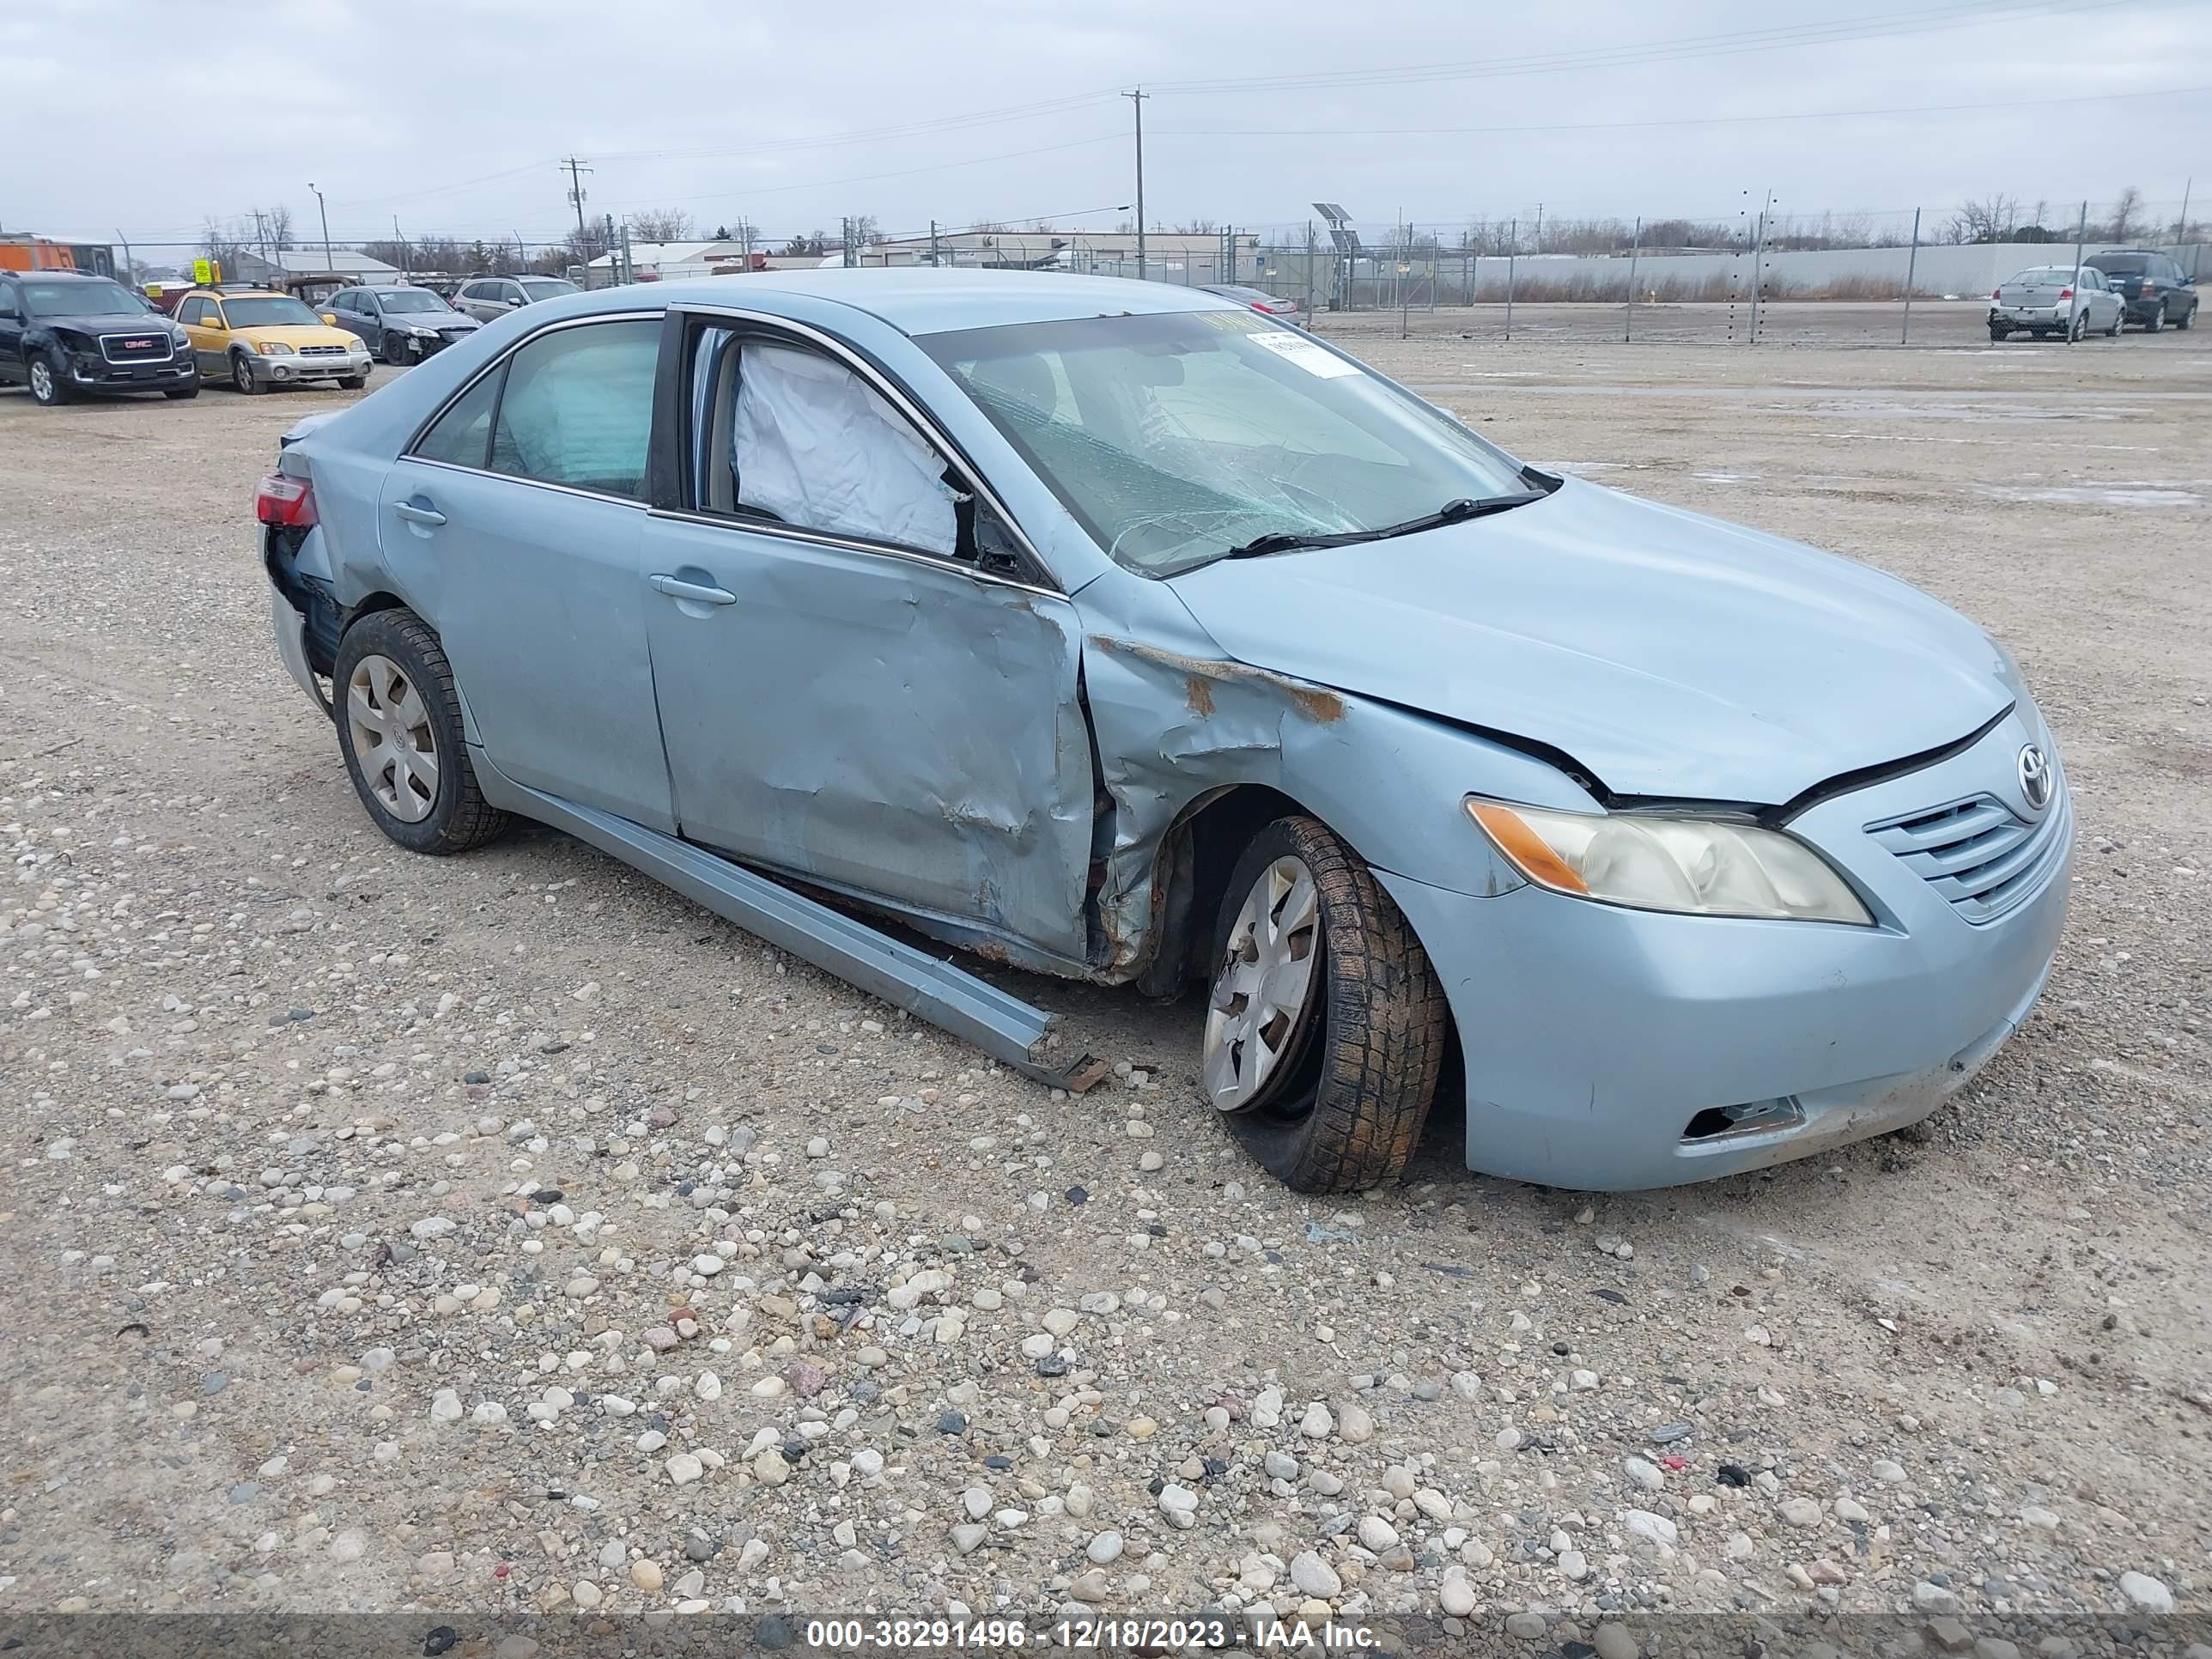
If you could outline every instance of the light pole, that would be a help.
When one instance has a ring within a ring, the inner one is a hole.
[[[334,272],[335,269],[327,222],[326,204],[322,191],[311,181],[308,187],[317,196],[325,254],[326,270]]]
[[[1137,247],[1138,280],[1142,281],[1147,278],[1147,248],[1145,216],[1144,174],[1141,104],[1150,96],[1139,88],[1123,94],[1132,100],[1134,116],[1135,179],[1135,208],[1137,224]]]

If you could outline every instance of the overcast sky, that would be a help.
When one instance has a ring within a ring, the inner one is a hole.
[[[1473,216],[1729,216],[1770,188],[1785,212],[1940,210],[1990,192],[2100,204],[2132,184],[2172,222],[2193,162],[2197,202],[2212,210],[2212,10],[2203,0],[1991,0],[1903,9],[1899,0],[1790,0],[1757,8],[1712,0],[1576,0],[1572,5],[1504,8],[1452,0],[750,0],[742,6],[696,0],[231,0],[209,15],[145,0],[0,0],[0,228],[191,241],[204,222],[282,203],[312,238],[319,183],[337,240],[430,234],[551,240],[574,224],[556,157],[582,157],[591,214],[680,205],[707,228],[744,216],[777,239],[867,212],[889,232],[1046,217],[1109,228],[1133,194],[1127,86],[1146,85],[1147,219],[1301,224],[1315,199],[1341,201],[1360,222],[1460,225]]]

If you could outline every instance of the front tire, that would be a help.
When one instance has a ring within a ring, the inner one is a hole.
[[[410,851],[439,857],[464,852],[495,837],[507,826],[507,815],[484,802],[468,758],[453,675],[436,635],[411,611],[397,609],[374,612],[356,623],[342,638],[334,665],[333,690],[341,749],[358,795],[372,818],[388,838]]]
[[[2196,305],[2192,304],[2174,325],[2178,331],[2187,331],[2192,329],[2197,310]]]
[[[1435,1093],[1447,1037],[1447,1003],[1424,950],[1403,915],[1359,859],[1316,819],[1291,816],[1267,825],[1248,848],[1230,880],[1216,933],[1218,968],[1210,991],[1200,1071],[1207,1095],[1237,1140],[1279,1181],[1302,1193],[1342,1193],[1368,1188],[1399,1176],[1413,1154]]]
[[[199,388],[196,386],[179,388],[164,388],[163,394],[166,399],[175,401],[189,400],[198,398]]]
[[[2155,333],[2160,331],[2164,325],[2166,319],[2163,301],[2143,322],[2143,331],[2147,333]]]
[[[360,390],[366,385],[368,377],[366,374],[339,377],[337,383],[342,389],[351,390]]]
[[[404,366],[406,361],[406,353],[404,342],[398,335],[387,333],[384,337],[381,345],[381,355],[384,362],[389,366],[398,367]]]
[[[2112,325],[2103,331],[2107,338],[2117,338],[2120,333],[2124,317],[2124,308],[2116,313]]]
[[[34,402],[43,406],[52,407],[74,401],[75,392],[69,378],[66,362],[58,349],[50,348],[46,352],[32,359],[28,366],[28,386]]]
[[[2008,327],[1991,323],[1989,328],[1989,337],[1993,343],[2002,343],[2008,339],[2012,331]]]
[[[2087,323],[2087,314],[2086,310],[2075,315],[2065,336],[2068,344],[2080,343],[2086,336]]]
[[[261,395],[265,390],[265,384],[253,373],[251,360],[245,353],[234,353],[231,361],[231,381],[234,390],[244,395]]]

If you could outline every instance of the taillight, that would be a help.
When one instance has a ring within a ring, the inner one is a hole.
[[[2000,301],[2002,297],[2002,289],[1997,290],[1993,290],[1991,297],[1993,301]]]
[[[2154,282],[2146,277],[2142,283],[2140,288],[2140,295],[2144,297],[2154,295],[2157,291],[2157,287]]]
[[[262,479],[255,499],[256,518],[264,525],[300,527],[311,526],[318,523],[315,502],[309,481],[281,474],[271,474]]]
[[[2057,297],[2062,300],[2070,300],[2074,295],[2074,289],[2070,287],[2066,287],[2060,290]]]

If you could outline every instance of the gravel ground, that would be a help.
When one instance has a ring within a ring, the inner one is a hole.
[[[0,396],[0,1273],[9,1288],[0,1373],[13,1445],[0,1519],[0,1609],[1164,1609],[1443,1613],[1484,1630],[1543,1607],[1591,1633],[1608,1609],[1883,1609],[1917,1618],[2202,1606],[2211,1576],[2206,1101],[2212,733],[2212,359],[2192,336],[1947,352],[1501,343],[1439,335],[1358,347],[1528,456],[1881,562],[1990,624],[2021,658],[2063,742],[2080,820],[2074,920],[2041,1012],[1963,1098],[1920,1132],[1755,1176],[1652,1195],[1587,1197],[1470,1176],[1443,1111],[1407,1183],[1354,1201],[1308,1202],[1233,1154],[1196,1093],[1194,1012],[987,970],[1069,1017],[1124,1075],[1081,1100],[1060,1099],[750,939],[575,842],[532,830],[462,860],[411,859],[371,830],[322,722],[276,665],[246,506],[283,427],[336,392],[44,410]]]

